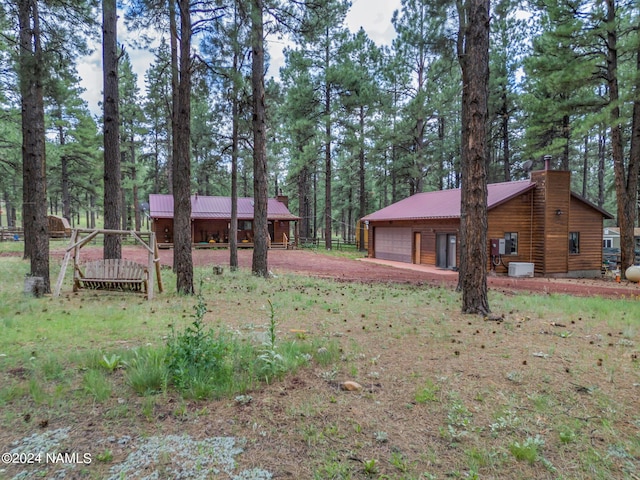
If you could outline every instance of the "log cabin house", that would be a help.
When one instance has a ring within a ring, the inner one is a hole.
[[[228,247],[231,215],[231,197],[203,196],[197,194],[190,197],[192,210],[191,216],[192,238],[195,247]],[[297,243],[297,231],[299,218],[288,211],[288,197],[281,195],[275,198],[268,198],[268,224],[271,246],[287,248],[291,245]],[[151,194],[149,198],[149,214],[152,220],[152,229],[155,233],[160,248],[170,248],[173,244],[173,196],[164,194]],[[237,206],[238,230],[238,247],[253,247],[253,225],[254,207],[253,198],[244,198],[238,198]]]
[[[614,218],[610,214],[570,190],[571,172],[547,169],[530,173],[530,180],[488,184],[488,268],[497,273],[514,274],[521,266],[532,275],[555,277],[592,277],[602,275],[603,220]],[[457,269],[459,262],[459,238],[461,194],[460,188],[414,195],[366,216],[362,219],[369,230],[368,256],[395,261],[431,265],[446,269]]]

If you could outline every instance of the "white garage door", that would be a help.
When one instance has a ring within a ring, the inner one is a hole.
[[[375,239],[375,257],[381,259],[411,263],[412,261],[412,245],[411,228],[396,228],[386,227],[382,228],[378,227],[374,229]]]

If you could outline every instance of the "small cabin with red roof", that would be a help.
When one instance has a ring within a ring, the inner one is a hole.
[[[228,247],[231,216],[231,197],[203,196],[195,194],[191,198],[191,218],[192,238],[195,246]],[[275,198],[268,198],[267,217],[271,246],[287,246],[291,243],[297,243],[297,225],[298,217],[290,213],[288,206],[288,198],[281,195]],[[166,248],[173,245],[173,220],[174,204],[172,195],[160,194],[151,194],[149,198],[149,214],[153,223],[152,229],[156,234],[157,241],[160,247]],[[254,204],[253,198],[243,197],[237,199],[238,239],[238,247],[252,247],[254,235],[253,228]]]
[[[528,180],[488,184],[488,249],[489,267],[497,273],[507,273],[511,262],[533,264],[535,275],[565,277],[592,277],[601,275],[602,262],[603,220],[614,216],[570,190],[571,172],[546,170],[533,172]],[[431,265],[445,269],[457,269],[459,262],[459,238],[461,195],[460,188],[414,195],[366,216],[362,220],[369,230],[368,257],[411,263]]]

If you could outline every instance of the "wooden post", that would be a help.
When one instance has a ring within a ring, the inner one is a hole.
[[[148,265],[147,269],[148,275],[147,296],[148,300],[152,300],[154,291],[154,268],[155,252],[153,247],[155,243],[155,234],[151,231],[149,240],[148,259]]]
[[[53,297],[59,297],[66,270],[71,254],[73,247],[76,242],[78,231],[74,229],[71,235],[70,247],[66,251],[54,290]]]
[[[159,293],[163,292],[163,285],[161,275],[161,268],[159,258],[159,252],[155,234],[156,233],[152,232],[153,240],[154,258],[156,277]]]

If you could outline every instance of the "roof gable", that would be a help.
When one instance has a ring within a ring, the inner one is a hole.
[[[191,198],[191,219],[231,219],[231,197],[193,195]],[[162,194],[152,194],[149,196],[150,216],[153,218],[173,218],[174,199],[172,195]],[[300,218],[292,215],[285,204],[274,198],[269,198],[267,208],[267,217],[272,220],[296,220]],[[239,220],[252,220],[254,215],[254,199],[247,197],[239,197],[237,203]]]
[[[615,218],[613,215],[580,195],[572,191],[571,194],[572,198],[574,198],[579,201],[596,210],[603,215],[603,217],[607,219],[611,219]]]

